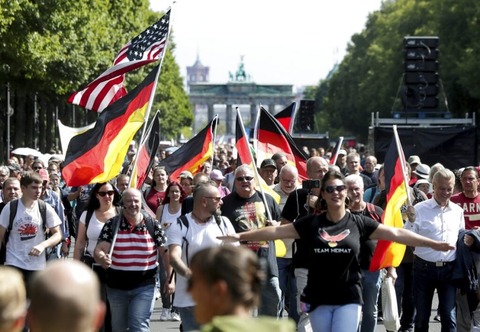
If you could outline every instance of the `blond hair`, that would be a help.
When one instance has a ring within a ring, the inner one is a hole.
[[[21,317],[25,315],[26,309],[26,291],[22,275],[19,271],[11,267],[5,266],[0,266],[0,331],[11,331],[12,324]]]

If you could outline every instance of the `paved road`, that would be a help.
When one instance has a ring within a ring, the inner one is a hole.
[[[151,332],[175,331],[179,331],[179,322],[160,322],[161,304],[161,300],[156,301],[154,312],[151,321]],[[432,312],[431,319],[429,327],[430,332],[441,332],[441,324],[433,320],[434,315],[435,316],[438,303],[437,297],[435,294],[434,298],[434,302],[432,307],[435,308]],[[386,330],[383,324],[379,323],[377,327],[377,332],[385,332]]]
[[[162,305],[160,299],[156,301],[154,311],[151,320],[151,332],[175,331],[179,331],[180,322],[164,322],[160,321],[160,316]],[[438,303],[437,297],[435,294],[433,306],[431,307],[436,308],[432,312],[431,319],[429,327],[429,332],[441,332],[441,327],[440,323],[433,320],[434,315],[435,316]],[[377,327],[377,332],[382,332],[386,331],[383,324],[379,323]],[[71,249],[69,256],[71,259],[73,256],[73,246],[72,244]]]

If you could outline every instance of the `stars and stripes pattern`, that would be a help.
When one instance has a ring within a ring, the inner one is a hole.
[[[84,89],[74,93],[69,97],[68,102],[97,112],[101,112],[110,104],[126,95],[126,90],[124,86],[124,74],[147,64],[157,61],[162,58],[165,52],[169,34],[170,24],[170,9],[162,18],[126,44],[118,53],[114,60],[114,64],[92,82]]]
[[[111,267],[116,270],[131,271],[144,271],[156,268],[157,264],[157,248],[166,242],[165,233],[158,222],[154,222],[154,231],[155,239],[152,239],[145,224],[139,224],[132,229],[127,222],[122,218],[114,248],[112,255],[112,263]],[[99,237],[99,241],[105,241],[111,243],[113,238],[113,223],[110,222],[105,224]]]

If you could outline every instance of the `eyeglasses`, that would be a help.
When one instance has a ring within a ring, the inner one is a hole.
[[[249,182],[253,180],[253,177],[251,176],[244,176],[242,177],[236,177],[236,181],[241,182],[245,181]]]
[[[211,199],[216,202],[218,202],[223,198],[219,197],[205,197],[203,198]]]
[[[113,190],[109,190],[111,191],[100,192],[100,191],[96,193],[102,197],[104,197],[108,194],[109,196],[113,196],[115,193],[115,191]]]
[[[325,191],[330,194],[334,192],[334,191],[341,192],[345,190],[346,188],[346,186],[344,185],[340,185],[336,186],[329,186],[325,187]]]

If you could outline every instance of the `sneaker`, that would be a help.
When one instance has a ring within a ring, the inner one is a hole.
[[[159,288],[156,288],[155,291],[155,300],[158,300],[161,296]]]
[[[181,319],[179,313],[178,313],[174,311],[172,311],[171,314],[171,320],[174,321],[181,321]]]
[[[171,320],[171,313],[170,309],[162,308],[162,311],[160,317],[160,321],[167,321]]]

